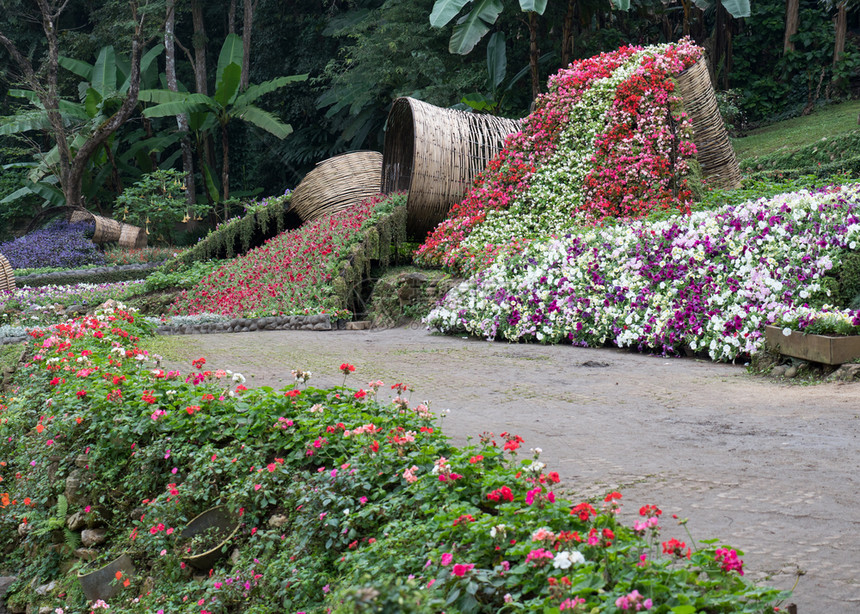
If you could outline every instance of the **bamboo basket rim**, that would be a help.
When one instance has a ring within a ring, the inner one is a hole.
[[[383,152],[382,192],[408,191],[407,206],[407,232],[412,238],[421,239],[446,217],[451,207],[461,200],[477,175],[502,148],[508,136],[521,130],[523,120],[503,118],[440,107],[411,97],[403,97],[395,99],[389,112]]]
[[[383,154],[370,150],[360,150],[342,153],[318,162],[315,166],[302,180],[292,193],[290,200],[290,207],[304,222],[319,218],[323,215],[337,212],[356,204],[381,192],[381,174]]]

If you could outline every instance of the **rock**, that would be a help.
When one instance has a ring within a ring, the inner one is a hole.
[[[419,272],[414,272],[410,273],[407,273],[400,276],[400,279],[406,282],[410,282],[414,285],[419,285],[427,282],[429,278],[426,274]]]
[[[836,381],[851,382],[860,380],[860,364],[849,363],[842,365],[826,379],[829,381]]]
[[[30,530],[30,525],[26,523],[20,523],[17,528],[17,531],[20,537],[25,537]]]
[[[76,458],[74,462],[76,466],[83,469],[88,468],[89,462],[89,457],[84,454],[79,454]]]
[[[354,321],[352,322],[348,322],[346,326],[346,330],[364,330],[368,329],[370,325],[370,321]]]
[[[79,531],[83,530],[86,526],[87,522],[84,512],[78,511],[67,518],[66,523],[68,527],[71,531]]]
[[[798,367],[793,365],[792,365],[785,371],[784,375],[786,378],[791,379],[797,376],[798,371]]]
[[[5,600],[5,596],[8,590],[13,583],[17,580],[17,576],[0,576],[0,611],[3,611],[3,603]]]
[[[82,560],[87,561],[91,561],[96,559],[99,554],[99,550],[88,548],[79,548],[74,551],[74,556]]]
[[[81,532],[81,543],[87,548],[99,545],[106,541],[106,529],[88,529]]]
[[[69,503],[73,505],[79,505],[84,501],[82,501],[84,493],[82,478],[82,473],[80,469],[74,469],[66,479],[65,495]]]
[[[57,585],[56,581],[52,581],[47,584],[39,586],[35,590],[36,594],[43,596],[47,594],[55,589]]]
[[[55,610],[52,606],[41,606],[40,608],[39,606],[38,614],[54,614],[52,613],[56,611]]]
[[[234,549],[231,553],[229,559],[232,565],[236,566],[239,562],[240,556],[240,552],[238,548],[234,548]]]
[[[285,525],[288,521],[288,517],[282,514],[276,514],[271,517],[268,521],[269,527],[274,528],[280,528]]]
[[[770,375],[774,377],[779,377],[784,376],[786,372],[788,367],[785,365],[777,365],[770,371]]]

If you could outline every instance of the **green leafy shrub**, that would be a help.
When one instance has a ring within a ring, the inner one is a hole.
[[[281,196],[267,198],[259,202],[253,202],[245,205],[245,215],[223,222],[196,244],[164,264],[165,270],[170,270],[182,264],[189,264],[196,261],[215,259],[229,259],[263,243],[265,239],[275,236],[288,228],[298,227],[302,221],[290,209],[290,190]]]
[[[190,210],[184,194],[183,173],[173,169],[159,169],[145,175],[131,186],[125,189],[116,201],[115,216],[123,221],[146,229],[151,238],[166,243],[171,243],[173,227],[176,223],[188,218],[189,214],[198,219],[210,211],[209,204],[196,203]]]

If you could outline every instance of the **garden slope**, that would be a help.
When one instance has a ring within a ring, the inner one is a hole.
[[[802,613],[855,611],[858,593],[855,552],[860,551],[860,522],[855,511],[860,505],[860,449],[856,446],[860,433],[857,407],[858,383],[799,386],[751,377],[743,367],[688,359],[668,359],[617,350],[488,342],[436,335],[417,327],[363,332],[267,332],[160,339],[153,348],[179,367],[204,354],[213,366],[243,371],[255,385],[283,386],[291,368],[312,370],[314,385],[325,387],[344,381],[336,366],[346,361],[356,364],[355,383],[380,378],[387,382],[404,381],[414,387],[413,399],[429,399],[435,413],[450,409],[443,428],[459,445],[485,431],[518,433],[525,439],[524,448],[541,447],[543,459],[561,473],[566,492],[595,497],[617,487],[624,495],[621,518],[634,519],[641,504],[660,502],[667,520],[673,513],[685,519],[694,538],[718,537],[744,550],[748,578],[768,577],[766,583],[787,589],[794,585],[798,569],[804,572],[791,599]],[[662,536],[683,538],[685,531],[669,519]]]

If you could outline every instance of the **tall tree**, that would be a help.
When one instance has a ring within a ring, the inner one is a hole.
[[[39,13],[35,18],[41,22],[45,36],[47,51],[43,66],[36,69],[31,62],[4,33],[0,31],[0,42],[12,58],[20,72],[19,78],[38,98],[47,115],[50,134],[58,149],[58,178],[68,207],[83,208],[82,187],[83,176],[90,158],[108,139],[113,133],[129,119],[137,106],[140,80],[140,62],[143,45],[143,33],[146,11],[141,10],[137,0],[132,0],[129,4],[134,27],[131,45],[131,61],[128,90],[119,109],[91,131],[72,156],[69,136],[60,106],[58,82],[59,54],[59,21],[70,0],[35,0]]]
[[[166,14],[164,34],[165,60],[165,69],[167,86],[170,91],[178,92],[178,86],[176,72],[174,27],[175,23],[175,0],[166,0]],[[188,137],[189,128],[188,117],[186,113],[180,113],[176,115],[178,131],[183,134],[181,142],[183,169],[185,176],[186,197],[189,208],[195,203],[196,197],[194,178],[193,155],[190,141]]]
[[[254,16],[259,0],[244,0],[243,27],[242,39],[243,43],[242,78],[241,77],[240,89],[245,90],[249,84],[250,68],[250,50]]]
[[[798,32],[799,16],[799,0],[786,0],[786,12],[785,23],[786,21],[784,40],[784,48],[783,53],[786,54],[794,50],[794,44],[790,38]]]
[[[473,8],[464,16],[456,21],[449,44],[449,52],[464,55],[470,53],[475,46],[488,32],[498,19],[504,8],[503,0],[475,0]],[[532,94],[535,99],[539,93],[541,85],[538,70],[539,51],[537,41],[538,15],[543,15],[547,6],[547,0],[518,0],[521,11],[528,14],[527,23],[530,39],[530,71],[532,83]],[[436,0],[429,18],[431,26],[438,28],[443,27],[452,21],[470,0]]]
[[[241,78],[242,53],[241,40],[235,33],[226,37],[219,56],[216,91],[213,96],[209,96],[164,90],[153,90],[142,92],[140,96],[142,100],[159,103],[143,111],[146,117],[170,117],[184,112],[192,116],[192,122],[200,126],[202,130],[217,126],[220,130],[222,149],[222,195],[224,202],[230,198],[230,176],[228,126],[231,120],[238,119],[251,124],[281,139],[292,133],[292,127],[254,104],[260,97],[294,82],[307,80],[308,74],[279,77],[257,85],[252,85],[243,92],[238,91]]]

